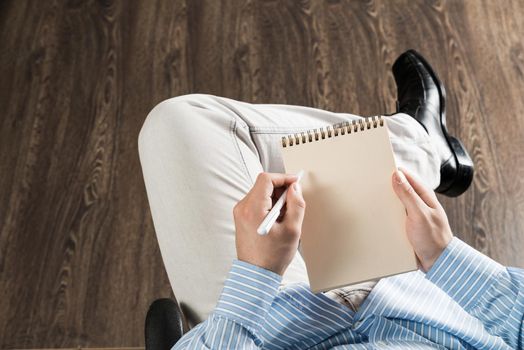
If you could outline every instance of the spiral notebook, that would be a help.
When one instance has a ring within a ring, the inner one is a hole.
[[[336,124],[282,137],[282,152],[286,173],[295,173],[303,168],[305,172],[301,182],[306,208],[302,229],[302,235],[299,249],[305,261],[311,289],[315,293],[417,269],[416,259],[405,232],[405,210],[392,188],[391,177],[396,167],[384,116],[377,116]]]

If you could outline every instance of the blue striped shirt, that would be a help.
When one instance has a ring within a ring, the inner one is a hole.
[[[457,238],[453,239],[427,274],[417,271],[380,279],[356,313],[321,293],[313,294],[307,285],[302,283],[280,286],[281,276],[270,271],[239,260],[234,260],[217,305],[207,320],[199,324],[183,336],[172,349],[411,349],[524,349],[524,270],[504,267],[466,244]]]

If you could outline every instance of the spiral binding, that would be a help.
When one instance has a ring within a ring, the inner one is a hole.
[[[359,131],[362,131],[373,128],[382,127],[384,124],[383,116],[374,116],[372,117],[368,117],[350,122],[348,121],[341,123],[334,124],[330,126],[326,126],[326,131],[323,126],[318,129],[311,129],[304,132],[291,134],[282,137],[282,147],[286,147],[308,142],[317,141],[320,139],[325,139],[326,137],[333,137],[341,135],[355,133]]]

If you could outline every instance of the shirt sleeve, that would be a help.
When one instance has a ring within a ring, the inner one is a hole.
[[[259,336],[260,328],[278,292],[278,288],[282,279],[280,275],[260,267],[235,259],[233,263],[216,307],[208,319],[196,326],[183,336],[172,349],[193,349],[197,348],[210,349],[258,349],[263,345]]]
[[[444,291],[466,311],[481,321],[488,332],[493,335],[501,337],[507,344],[516,349],[524,349],[524,335],[524,270],[511,267],[507,268],[479,252],[459,239],[454,237],[426,275],[429,280]]]

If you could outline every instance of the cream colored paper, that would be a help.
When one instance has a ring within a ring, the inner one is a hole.
[[[391,177],[396,168],[394,157],[386,126],[387,121],[384,117],[384,125],[347,134],[329,137],[292,146],[282,147],[282,152],[286,173],[295,173],[304,168],[305,173],[301,183],[306,204],[306,210],[303,224],[300,250],[305,261],[312,292],[316,293],[364,281],[405,272],[417,269],[416,259],[405,233],[405,210],[392,188]]]

